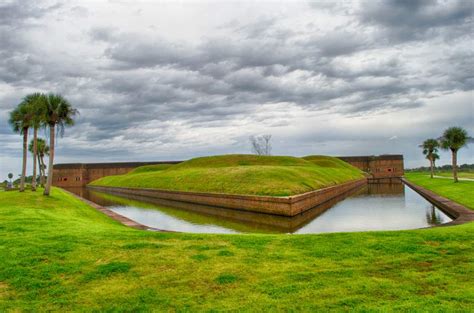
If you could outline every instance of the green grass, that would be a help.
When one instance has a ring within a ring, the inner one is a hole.
[[[457,226],[408,231],[325,234],[321,235],[208,235],[148,232],[132,229],[121,225],[64,192],[54,187],[51,198],[42,196],[40,192],[0,192],[0,311],[83,311],[128,312],[151,311],[283,311],[424,311],[449,311],[472,312],[474,308],[474,223]],[[472,192],[463,197],[473,197]]]
[[[465,178],[474,179],[474,172],[470,171],[459,171],[458,173],[458,177],[461,178]],[[452,171],[439,171],[435,172],[436,177],[437,176],[449,177],[452,178],[453,176]]]
[[[154,165],[149,165],[143,166],[136,168],[130,172],[131,174],[142,173],[153,172],[165,170],[171,167],[171,166],[175,166],[172,164],[156,164]]]
[[[153,167],[138,168],[133,172],[123,175],[105,177],[90,183],[94,185],[124,187],[156,188],[158,189],[220,193],[254,195],[287,196],[306,192],[364,177],[363,173],[356,168],[336,158],[320,156],[314,156],[307,160],[301,158],[280,156],[230,155],[197,158],[165,168],[158,166],[155,171]]]
[[[451,180],[446,179],[442,178],[435,178],[431,179],[429,173],[425,172],[411,172],[405,174],[405,177],[416,184],[431,190],[443,196],[466,206],[467,207],[474,209],[474,181],[460,181],[455,183]]]

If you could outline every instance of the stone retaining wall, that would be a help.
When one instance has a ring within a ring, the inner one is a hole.
[[[213,193],[187,192],[142,188],[107,187],[103,186],[86,186],[90,189],[110,193],[128,195],[136,195],[146,197],[193,203],[211,206],[235,209],[254,212],[287,216],[294,216],[332,199],[344,193],[367,184],[367,179],[363,178],[345,183],[313,191],[298,195],[285,197],[234,195]]]

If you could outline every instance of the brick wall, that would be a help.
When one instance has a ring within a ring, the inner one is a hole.
[[[382,155],[380,156],[366,156],[344,157],[338,157],[342,160],[370,174],[374,178],[402,177],[404,174],[404,168],[403,155]]]
[[[60,187],[82,187],[93,181],[102,177],[114,175],[122,175],[127,173],[140,166],[159,164],[172,164],[181,163],[178,161],[169,161],[167,162],[128,162],[106,163],[88,163],[58,164],[53,166],[53,185]]]

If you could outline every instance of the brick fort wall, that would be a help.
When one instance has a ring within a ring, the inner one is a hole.
[[[119,175],[125,174],[140,166],[159,164],[177,164],[183,161],[160,161],[158,162],[127,162],[105,163],[81,163],[59,164],[54,165],[53,170],[53,185],[60,187],[81,187],[85,186],[91,182],[104,176]],[[374,178],[383,178],[402,177],[404,173],[403,155],[381,155],[379,156],[353,156],[337,157],[342,160],[356,167],[369,174]]]
[[[60,164],[53,165],[53,185],[60,187],[82,187],[97,179],[107,176],[116,175],[122,175],[127,173],[140,166],[160,164],[176,164],[181,162],[179,161],[161,161],[157,162],[127,162],[105,163],[82,163]]]

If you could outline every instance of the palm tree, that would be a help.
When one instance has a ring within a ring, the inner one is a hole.
[[[451,150],[452,156],[452,165],[454,182],[458,182],[457,167],[457,154],[458,150],[467,145],[468,142],[472,140],[468,135],[467,131],[460,127],[451,127],[446,129],[443,134],[440,140],[441,147],[445,150]]]
[[[49,155],[49,147],[46,143],[44,139],[40,138],[37,138],[36,146],[37,148],[37,158],[39,173],[39,177],[40,185],[44,187],[44,177],[46,177],[45,172],[44,172],[46,167],[44,163],[44,159],[45,155]],[[28,149],[33,155],[34,153],[34,140],[31,140]]]
[[[31,126],[32,114],[30,106],[26,101],[22,101],[14,110],[10,112],[9,122],[14,132],[19,133],[23,135],[23,160],[21,177],[20,182],[20,192],[23,192],[25,189],[25,182],[27,159],[27,153],[28,135],[29,127]]]
[[[45,174],[46,166],[44,160],[45,155],[49,156],[49,147],[44,139],[40,138],[39,138],[37,143],[38,153],[38,158],[40,170],[40,183],[44,188],[45,182],[46,172]]]
[[[44,116],[43,112],[46,106],[45,104],[46,98],[44,94],[38,93],[33,93],[25,97],[24,101],[28,106],[32,114],[31,127],[33,127],[33,145],[30,150],[33,154],[33,166],[32,183],[31,187],[34,192],[36,189],[36,173],[37,151],[37,137],[38,129],[44,126],[44,122],[43,120]]]
[[[432,155],[433,165],[434,168],[436,168],[436,161],[440,159],[440,157],[438,153],[434,152]]]
[[[426,139],[421,146],[423,149],[423,153],[430,162],[431,179],[434,175],[434,161],[433,154],[437,154],[439,146],[439,142],[435,139]]]
[[[44,121],[49,126],[50,134],[50,151],[48,169],[47,182],[44,191],[44,195],[49,195],[53,177],[53,170],[55,146],[55,134],[56,126],[58,133],[62,136],[64,133],[64,127],[74,125],[74,117],[78,112],[64,97],[58,94],[49,93],[46,97],[46,106],[44,114]]]

